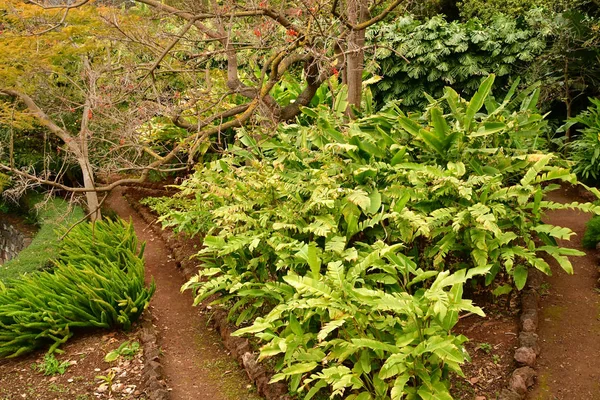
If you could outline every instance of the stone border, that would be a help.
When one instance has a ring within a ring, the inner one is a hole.
[[[526,398],[529,388],[534,385],[536,376],[535,365],[537,357],[540,353],[540,347],[538,343],[537,327],[539,318],[538,313],[539,302],[540,296],[539,291],[543,280],[543,276],[538,270],[530,269],[526,286],[521,295],[521,313],[519,327],[519,346],[515,351],[514,358],[518,366],[512,373],[507,387],[500,392],[499,400],[522,400]]]
[[[267,400],[290,400],[286,384],[282,382],[268,384],[273,373],[257,362],[258,355],[252,350],[252,346],[249,340],[245,338],[231,336],[232,332],[237,329],[230,325],[227,319],[227,313],[220,308],[211,315],[210,322],[220,335],[224,346],[228,351],[244,369],[249,379],[256,387],[257,393]],[[149,212],[146,208],[135,201],[126,190],[124,194],[125,199],[164,243],[176,262],[183,276],[188,280],[197,273],[198,269],[195,263],[190,260],[188,256],[182,253],[176,243],[181,239],[169,229],[163,230],[157,223],[156,216]],[[149,195],[165,195],[165,191],[145,189]],[[162,398],[156,398],[156,400],[162,400]]]
[[[160,360],[160,350],[158,345],[157,332],[156,328],[152,321],[152,317],[149,310],[145,310],[141,320],[140,318],[141,328],[140,341],[142,341],[144,361],[142,378],[144,383],[145,393],[148,397],[148,400],[169,400],[170,396],[166,383],[163,377],[163,369]]]

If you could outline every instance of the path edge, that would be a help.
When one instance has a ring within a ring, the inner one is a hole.
[[[234,328],[228,323],[226,310],[218,309],[213,312],[209,320],[212,327],[217,330],[226,349],[243,368],[251,382],[256,386],[257,392],[267,400],[290,400],[286,383],[280,382],[270,384],[269,381],[274,373],[257,362],[258,356],[252,349],[249,339],[231,336]],[[180,273],[188,280],[196,274],[198,270],[196,264],[179,251],[177,244],[178,238],[170,229],[163,229],[157,223],[157,217],[147,210],[145,206],[141,205],[131,197],[127,188],[123,193],[124,198],[135,212],[147,223],[149,228],[162,240],[176,263]],[[164,192],[157,190],[146,190],[149,196],[162,196]],[[164,400],[162,398],[150,399],[151,400]]]
[[[501,392],[498,398],[500,400],[522,400],[526,398],[530,388],[534,386],[537,373],[535,369],[536,361],[540,353],[539,338],[537,332],[539,317],[540,291],[544,279],[541,272],[535,269],[530,269],[526,285],[521,294],[521,313],[519,321],[518,346],[514,354],[514,359],[517,364],[517,368],[513,370],[507,385]]]
[[[148,400],[166,400],[170,399],[170,394],[168,390],[166,382],[164,378],[163,369],[160,359],[160,349],[158,343],[158,336],[156,327],[153,321],[153,317],[151,314],[150,309],[146,309],[143,314],[140,320],[141,328],[141,332],[140,339],[142,343],[144,360],[143,370],[144,369],[142,380],[144,381],[145,393],[148,397]]]

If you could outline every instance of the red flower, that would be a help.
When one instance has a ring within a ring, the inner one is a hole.
[[[255,28],[253,32],[256,37],[261,37],[261,31],[257,28]]]
[[[291,28],[287,30],[287,34],[291,36],[297,36],[298,34],[299,33],[292,28]]]

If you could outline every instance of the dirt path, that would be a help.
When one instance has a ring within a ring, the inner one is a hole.
[[[189,293],[180,294],[180,288],[184,281],[164,244],[135,212],[122,196],[122,190],[118,189],[113,191],[106,202],[108,206],[124,219],[132,218],[135,229],[139,239],[146,242],[145,254],[147,279],[153,276],[156,282],[157,290],[151,303],[152,313],[158,320],[159,339],[161,348],[164,354],[161,360],[173,400],[221,400],[260,399],[253,390],[245,374],[226,353],[220,344],[221,339],[212,331],[207,328],[207,322],[192,305],[192,299]]]
[[[536,387],[529,396],[528,400],[600,400],[600,296],[595,289],[595,284],[598,277],[596,256],[594,251],[588,251],[585,257],[573,257],[574,276],[568,275],[553,264],[553,276],[548,278],[549,288],[548,294],[542,298],[538,332],[541,344],[541,354],[538,360],[538,378]],[[550,212],[547,219],[548,223],[571,228],[577,235],[569,242],[562,242],[566,246],[582,249],[581,242],[586,224],[591,215],[576,211],[563,210]],[[564,188],[554,192],[549,196],[551,200],[563,203],[575,201],[581,201],[569,190]]]

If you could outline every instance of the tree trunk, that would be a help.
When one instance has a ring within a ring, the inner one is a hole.
[[[87,158],[78,158],[78,162],[82,171],[84,184],[84,188],[89,189],[86,193],[86,203],[89,214],[90,221],[94,222],[102,219],[102,217],[97,192],[93,189],[95,189],[95,183],[92,168]]]
[[[362,90],[362,75],[364,68],[364,57],[365,29],[358,31],[353,31],[349,34],[346,55],[346,81],[348,88],[348,107],[347,114],[352,117],[351,105],[359,109],[361,104]],[[348,0],[348,19],[350,23],[355,25],[367,20],[369,16],[368,0]]]

